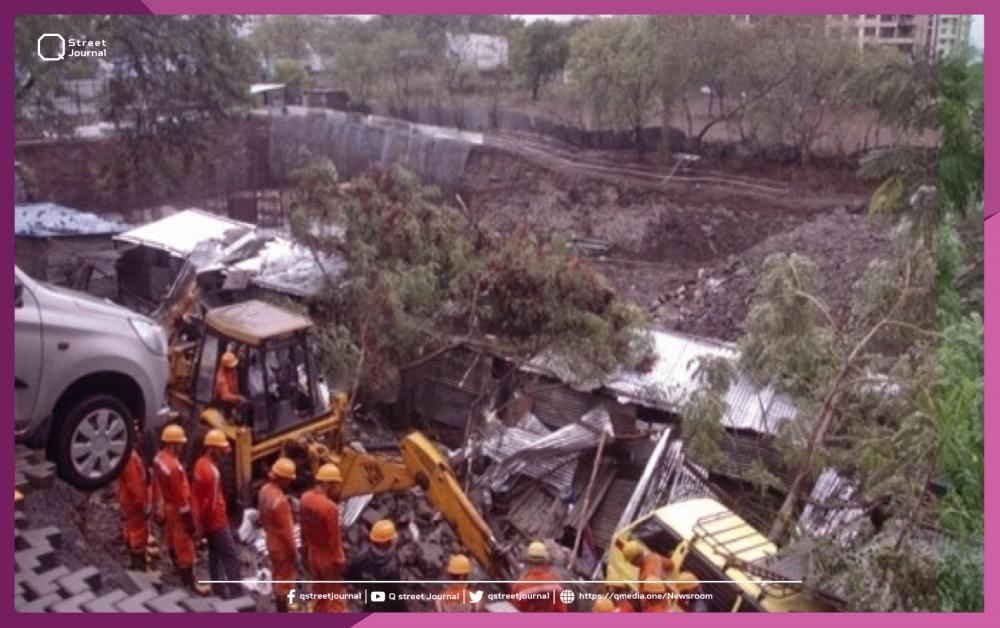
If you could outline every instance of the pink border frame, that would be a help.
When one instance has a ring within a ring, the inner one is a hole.
[[[365,14],[387,13],[410,14],[425,13],[584,14],[705,13],[834,13],[837,9],[856,14],[871,10],[974,13],[986,15],[986,39],[992,39],[1000,29],[991,18],[1000,11],[985,1],[893,0],[866,2],[859,0],[831,0],[823,2],[706,0],[693,4],[666,0],[621,0],[614,2],[595,0],[487,0],[473,4],[451,0],[400,1],[396,0],[341,1],[301,0],[244,0],[236,3],[219,0],[100,0],[83,3],[66,0],[37,0],[5,4],[1,9],[11,21],[16,14],[73,13],[143,13],[166,14],[193,13],[290,14],[326,13]],[[997,551],[987,537],[985,545],[986,565],[985,587],[986,611],[981,614],[951,614],[946,618],[933,613],[894,614],[887,618],[872,614],[817,614],[808,616],[741,614],[741,624],[755,626],[800,625],[805,618],[813,626],[842,626],[845,621],[859,626],[898,622],[910,626],[929,626],[941,621],[963,625],[982,625],[996,605],[991,600],[997,589],[990,567]],[[996,325],[1000,298],[1000,286],[993,286],[1000,262],[1000,219],[986,220],[986,349],[986,441],[988,449],[997,432],[988,428],[1000,400],[996,363],[1000,350],[1000,339],[989,331]],[[520,621],[582,627],[610,625],[647,626],[663,623],[663,618],[638,614],[626,616],[579,613],[570,615],[524,618]],[[500,626],[519,621],[515,616],[489,614],[473,617],[459,615],[417,614],[403,620],[414,628],[469,625]],[[331,617],[292,615],[290,621],[323,626],[349,625],[361,620],[368,626],[396,626],[402,618],[386,614]],[[690,625],[729,626],[732,619],[728,616],[674,614],[666,621]],[[75,623],[100,622],[101,626],[135,624],[136,617],[107,615],[98,618],[84,615],[68,619]],[[11,101],[2,100],[0,118],[6,145],[13,147],[13,109]],[[239,622],[239,626],[271,626],[274,617],[263,615],[243,615],[237,618],[213,617],[212,622]],[[996,147],[997,134],[991,125],[986,125],[987,179],[996,173],[989,156]],[[996,68],[986,65],[986,103],[992,103],[997,93]],[[995,534],[996,501],[986,496],[987,530]],[[62,616],[44,615],[31,618],[32,624],[55,625],[68,623]],[[10,83],[13,72],[13,38],[3,48],[11,58],[1,69]],[[146,615],[142,623],[174,626],[175,620],[166,616]],[[26,616],[15,616],[10,597],[1,603],[12,622],[26,621]],[[2,519],[3,528],[13,531],[12,503],[3,506],[10,513]],[[13,261],[12,237],[0,253],[4,260]],[[0,365],[9,382],[13,366],[9,358]],[[13,169],[13,151],[3,154],[8,173]],[[11,295],[6,295],[5,315],[12,324]],[[13,197],[12,181],[5,177],[0,184]],[[986,476],[990,478],[996,465],[986,458]],[[1,472],[12,481],[12,465],[8,462]],[[11,346],[13,325],[8,323],[7,341]],[[12,546],[5,547],[3,553],[12,559]],[[13,571],[4,573],[4,578],[12,583]],[[12,24],[9,20],[4,39],[10,36]],[[12,455],[11,451],[0,452],[6,460]],[[987,189],[987,208],[993,199]],[[12,216],[6,212],[5,219],[10,226]],[[4,389],[4,398],[12,393]]]

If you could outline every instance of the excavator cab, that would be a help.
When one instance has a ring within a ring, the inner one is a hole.
[[[238,424],[252,427],[255,438],[262,438],[288,430],[311,420],[327,409],[329,392],[316,371],[311,343],[312,323],[308,318],[260,301],[248,301],[211,310],[205,316],[205,331],[195,358],[193,398],[196,405],[219,407],[229,419]],[[229,404],[218,397],[216,382],[223,354],[228,351],[234,353],[239,361],[235,368],[239,393],[246,401],[238,404]]]
[[[172,399],[194,427],[222,429],[234,444],[237,501],[246,504],[250,498],[252,467],[255,461],[280,452],[284,443],[304,435],[336,441],[346,405],[343,395],[333,399],[317,370],[312,342],[312,321],[305,316],[259,300],[251,300],[209,310],[205,315],[202,330],[184,381],[174,383]],[[222,398],[217,384],[224,356],[228,351],[237,356],[233,393],[242,398],[237,402]]]

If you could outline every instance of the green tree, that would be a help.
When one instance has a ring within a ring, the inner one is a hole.
[[[23,15],[16,18],[14,67],[15,71],[15,118],[19,131],[31,134],[62,134],[72,131],[72,122],[67,112],[57,106],[57,99],[61,96],[72,96],[66,90],[66,81],[75,78],[90,78],[96,75],[99,61],[95,58],[66,58],[58,62],[48,62],[41,60],[37,54],[37,43],[39,36],[45,33],[63,33],[67,37],[94,38],[96,18],[92,16]]]
[[[579,92],[589,104],[593,126],[601,126],[606,120],[614,127],[633,132],[638,147],[639,133],[649,118],[657,91],[656,74],[653,69],[654,45],[643,18],[605,18],[592,20],[573,35],[570,42],[570,56],[567,66]]]
[[[255,25],[249,39],[267,65],[271,65],[278,59],[304,59],[311,49],[311,43],[319,41],[322,24],[315,16],[287,15],[262,16]]]
[[[347,284],[312,304],[333,361],[326,365],[332,380],[349,385],[357,377],[366,398],[385,401],[396,395],[400,367],[464,342],[474,343],[495,337],[494,347],[519,359],[550,351],[566,356],[581,378],[608,371],[623,363],[635,364],[648,348],[643,319],[637,309],[617,299],[605,280],[582,261],[568,245],[539,243],[524,232],[505,239],[479,230],[461,211],[437,203],[433,190],[421,186],[412,174],[397,168],[364,176],[343,188],[336,186],[336,174],[329,162],[308,163],[299,173],[292,234],[315,251],[336,251],[349,259]],[[319,231],[316,225],[346,224],[344,233]]]
[[[770,44],[759,49],[755,62],[763,70],[757,76],[756,92],[759,96],[747,109],[746,115],[754,120],[755,124],[766,129],[773,140],[795,147],[802,165],[808,163],[818,142],[831,134],[836,125],[833,114],[850,104],[850,82],[856,71],[860,59],[856,47],[840,39],[826,36],[822,17],[792,17],[770,17],[755,28]]]
[[[279,59],[275,65],[273,76],[274,80],[279,83],[283,83],[289,91],[294,97],[298,98],[304,90],[310,88],[313,82],[313,78],[301,61],[294,59]]]
[[[542,86],[564,69],[569,56],[568,28],[553,21],[545,19],[531,22],[524,28],[518,31],[511,44],[511,65],[531,91],[533,100],[537,101]]]
[[[104,118],[112,123],[128,149],[129,160],[120,164],[122,177],[130,180],[171,181],[186,176],[197,166],[212,138],[210,132],[220,123],[241,114],[248,102],[255,57],[248,45],[237,36],[238,19],[228,16],[159,16],[115,15],[101,18],[96,27],[97,36],[108,40],[113,65],[101,107]]]

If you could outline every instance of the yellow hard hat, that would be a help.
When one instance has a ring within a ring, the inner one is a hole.
[[[646,579],[641,586],[641,592],[646,593],[664,593],[668,590],[665,584],[662,580],[656,579]]]
[[[460,554],[453,554],[450,558],[447,567],[447,573],[454,575],[468,575],[471,571],[471,564],[467,556]]]
[[[527,551],[527,556],[529,560],[538,561],[547,561],[549,557],[548,549],[544,543],[536,540],[531,542],[528,546]]]
[[[187,442],[185,431],[180,425],[172,424],[168,424],[164,429],[161,435],[161,443],[169,443],[182,444]]]
[[[321,466],[316,473],[315,480],[318,482],[342,482],[342,476],[339,467],[332,463],[326,463]]]
[[[690,591],[696,589],[700,584],[696,575],[688,571],[684,571],[679,574],[673,584],[674,589],[679,592]]]
[[[237,355],[231,351],[226,351],[223,355],[221,361],[223,366],[229,368],[233,368],[237,366],[239,362]]]
[[[229,443],[224,433],[221,429],[211,429],[206,434],[203,442],[204,446],[209,447],[229,448]]]
[[[383,519],[375,522],[370,532],[370,541],[377,543],[386,543],[395,540],[398,535],[394,524],[391,520]]]
[[[594,603],[592,609],[593,612],[614,612],[615,606],[613,602],[609,598],[605,597],[599,597]]]
[[[623,554],[626,560],[630,562],[634,561],[643,554],[644,550],[641,544],[636,540],[629,540],[625,545],[623,549]]]
[[[272,465],[270,473],[274,476],[290,480],[294,480],[296,476],[296,464],[289,458],[282,457],[277,459],[273,465]]]

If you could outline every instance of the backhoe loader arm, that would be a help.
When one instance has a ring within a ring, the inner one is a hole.
[[[405,490],[420,485],[429,503],[440,512],[452,527],[464,547],[488,572],[493,573],[495,566],[495,542],[491,530],[464,492],[447,462],[430,440],[417,431],[406,436],[400,443],[402,460],[393,460],[380,455],[364,453],[349,448],[342,451],[338,460],[343,478],[341,497],[345,499],[356,495]]]

